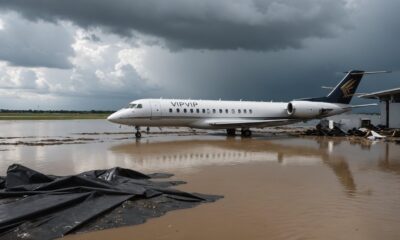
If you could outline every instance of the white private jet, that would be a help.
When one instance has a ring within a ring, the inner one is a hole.
[[[241,129],[241,135],[244,137],[250,137],[252,133],[250,128],[260,128],[283,125],[314,119],[322,118],[343,113],[351,110],[352,108],[369,106],[376,104],[354,105],[349,104],[364,74],[380,73],[385,71],[373,72],[369,72],[354,70],[348,72],[342,81],[325,97],[294,100],[290,102],[265,102],[243,101],[201,100],[157,99],[143,99],[132,101],[128,108],[124,108],[110,115],[107,120],[114,123],[135,126],[137,131],[135,135],[137,138],[141,138],[140,126],[171,127],[186,127],[202,129],[227,129],[227,136],[235,136],[237,128]]]

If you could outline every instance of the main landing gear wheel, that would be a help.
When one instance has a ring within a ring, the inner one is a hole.
[[[247,129],[244,129],[244,131],[243,129],[241,133],[242,137],[248,138],[251,137],[252,133],[251,130]]]
[[[236,129],[227,129],[227,136],[235,136],[236,134]]]

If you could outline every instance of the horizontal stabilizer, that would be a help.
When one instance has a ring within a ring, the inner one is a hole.
[[[349,109],[355,108],[359,108],[372,106],[376,106],[379,104],[374,103],[372,104],[367,104],[357,105],[353,105],[346,107]]]
[[[373,74],[377,74],[386,73],[390,73],[393,71],[388,71],[384,70],[386,71],[373,71],[357,72],[343,72],[347,74],[350,73],[352,75],[358,75]]]
[[[334,88],[335,87],[327,86],[321,86],[322,89],[328,89],[333,90]]]

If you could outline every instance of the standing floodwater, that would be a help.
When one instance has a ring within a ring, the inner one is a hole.
[[[179,187],[184,190],[222,195],[226,198],[215,203],[191,209],[173,212],[138,226],[103,231],[68,237],[72,239],[259,239],[400,239],[400,147],[392,143],[363,141],[351,142],[343,138],[302,138],[283,135],[256,134],[252,139],[229,138],[217,133],[195,135],[173,130],[168,135],[159,133],[146,135],[140,141],[136,141],[130,128],[119,128],[104,121],[79,121],[0,121],[1,142],[0,149],[1,176],[5,174],[6,167],[13,163],[19,163],[43,172],[60,175],[76,173],[93,169],[108,168],[118,166],[146,172],[157,172],[161,171],[175,173],[177,179],[186,180],[189,184]],[[64,139],[73,139],[65,142],[56,142]],[[51,145],[52,141],[58,144]]]

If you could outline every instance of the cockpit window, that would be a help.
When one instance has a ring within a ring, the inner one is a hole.
[[[142,104],[129,104],[129,108],[143,108]]]

